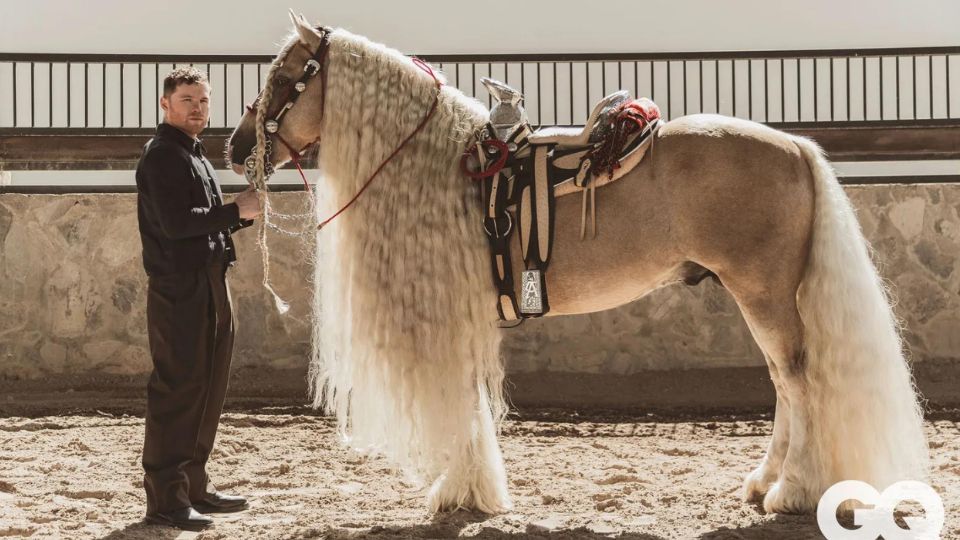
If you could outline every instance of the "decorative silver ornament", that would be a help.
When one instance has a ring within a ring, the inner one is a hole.
[[[295,90],[298,92],[302,92],[304,91],[306,87],[306,83],[302,81],[295,83]]]
[[[543,314],[542,283],[542,275],[541,270],[534,270],[523,270],[521,280],[521,289],[520,312],[526,314]]]
[[[265,128],[267,132],[272,133],[276,133],[279,128],[279,123],[274,120],[269,120],[265,122]]]
[[[522,105],[523,97],[519,91],[499,81],[485,77],[480,80],[487,89],[489,93],[497,101],[490,112],[490,122],[493,126],[499,140],[506,142],[515,131],[528,122],[526,113]]]

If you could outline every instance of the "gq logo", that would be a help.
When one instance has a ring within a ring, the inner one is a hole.
[[[938,494],[929,485],[916,481],[903,481],[892,484],[881,493],[865,482],[850,480],[840,482],[830,487],[820,499],[817,510],[817,520],[821,531],[828,540],[876,540],[881,534],[884,540],[937,540],[945,522],[944,506]],[[899,502],[908,500],[920,503],[924,510],[924,517],[904,517],[909,530],[901,529],[895,521],[894,510]],[[874,508],[861,508],[853,510],[856,529],[848,529],[839,524],[836,518],[836,510],[844,501],[856,500]]]

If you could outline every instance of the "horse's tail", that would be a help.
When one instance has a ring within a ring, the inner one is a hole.
[[[810,472],[822,479],[821,493],[835,482],[848,479],[866,481],[880,491],[893,482],[905,479],[922,480],[926,475],[928,452],[923,426],[923,412],[903,350],[898,322],[893,312],[887,290],[872,261],[867,244],[850,202],[820,148],[810,140],[796,137],[796,142],[814,177],[815,206],[811,246],[805,276],[798,290],[798,306],[804,327],[805,339],[807,400],[811,421],[810,448],[820,459],[822,470]]]

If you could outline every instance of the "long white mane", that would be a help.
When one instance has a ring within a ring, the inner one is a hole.
[[[459,460],[477,463],[478,454],[496,452],[486,458],[500,461],[499,451],[483,441],[506,411],[501,386],[503,377],[489,256],[476,189],[459,171],[459,159],[470,136],[488,119],[488,110],[456,89],[444,85],[436,114],[383,170],[353,207],[318,233],[315,282],[313,351],[309,375],[313,403],[336,415],[342,433],[353,447],[379,451],[407,470],[430,482],[443,478],[457,505],[468,501],[484,506],[483,493],[468,493],[470,478],[451,478]],[[320,219],[349,200],[427,113],[437,89],[432,78],[401,53],[339,29],[331,34],[320,162],[323,177],[317,187]],[[500,510],[490,495],[489,510]]]

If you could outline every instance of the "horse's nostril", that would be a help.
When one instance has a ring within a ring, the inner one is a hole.
[[[240,156],[237,154],[238,150],[238,146],[232,145],[233,141],[229,140],[225,146],[224,155],[228,165],[234,165],[242,162],[245,156]]]

